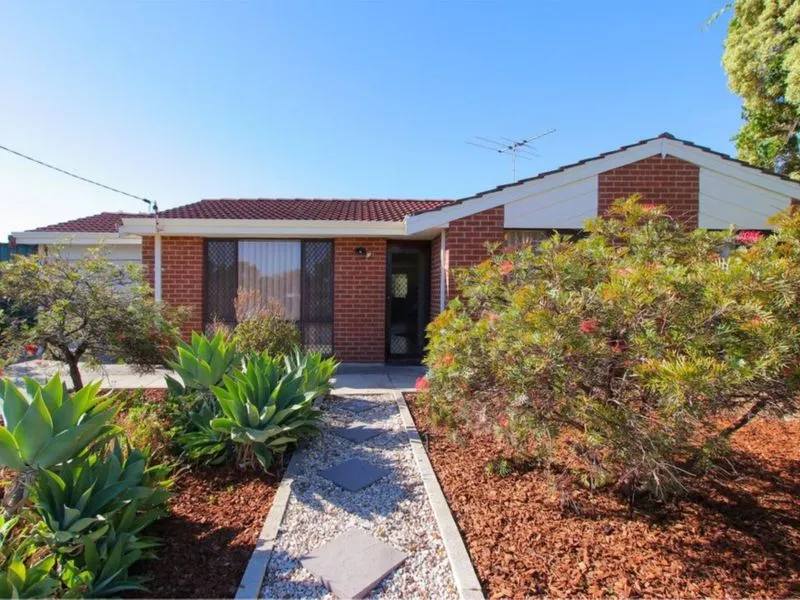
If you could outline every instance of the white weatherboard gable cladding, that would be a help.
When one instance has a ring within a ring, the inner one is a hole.
[[[577,181],[571,182],[536,195],[515,200],[505,205],[505,215],[504,226],[508,229],[582,229],[585,219],[597,216],[598,199],[598,176],[594,175]]]
[[[711,229],[725,229],[732,225],[738,229],[773,229],[772,225],[767,222],[769,217],[791,206],[791,197],[776,192],[706,168],[701,168],[699,178],[699,227]]]

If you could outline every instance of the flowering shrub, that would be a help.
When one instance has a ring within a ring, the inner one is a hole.
[[[765,409],[781,414],[793,409],[800,378],[800,215],[781,214],[775,236],[751,236],[723,259],[718,249],[736,243],[734,232],[687,231],[655,206],[644,206],[634,197],[615,203],[608,218],[594,219],[586,223],[587,236],[574,241],[558,234],[539,245],[498,254],[457,276],[461,295],[429,325],[427,389],[420,395],[433,415],[455,425],[483,426],[501,435],[522,458],[547,459],[556,455],[578,479],[590,485],[613,484],[630,495],[645,489],[663,499],[683,489],[691,472],[707,465],[725,450],[727,438]]]

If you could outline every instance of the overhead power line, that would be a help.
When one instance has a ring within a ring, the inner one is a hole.
[[[93,180],[60,168],[48,163],[7,147],[0,144],[0,149],[55,171],[79,180],[105,189],[117,193],[146,203],[154,212],[159,211],[156,202],[140,196],[126,192],[117,188]]]

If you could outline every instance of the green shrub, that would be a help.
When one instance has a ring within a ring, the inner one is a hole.
[[[221,381],[223,376],[232,368],[239,358],[235,346],[228,340],[222,332],[218,332],[210,341],[206,336],[193,332],[190,345],[180,339],[176,352],[174,360],[168,361],[168,365],[180,376],[182,383],[170,376],[166,377],[167,385],[170,392],[179,395],[198,391],[207,392]]]
[[[259,294],[250,294],[240,292],[236,300],[237,325],[234,330],[234,338],[239,351],[245,353],[254,353],[265,352],[271,356],[283,356],[291,354],[301,343],[300,331],[294,322],[288,319],[282,304],[272,298],[262,302]]]
[[[164,402],[157,402],[148,399],[140,388],[133,391],[128,397],[121,400],[122,407],[116,418],[115,422],[121,429],[128,444],[134,448],[147,448],[152,458],[163,459],[167,457],[171,442],[167,421],[169,417]]]
[[[243,467],[253,466],[256,461],[266,470],[272,465],[276,456],[284,453],[288,447],[316,430],[320,413],[313,408],[313,402],[320,395],[318,390],[306,390],[304,386],[304,374],[302,369],[285,372],[285,364],[279,357],[272,358],[265,354],[250,355],[244,362],[243,370],[237,370],[224,378],[222,387],[215,387],[213,391],[224,416],[210,420],[211,429],[229,436],[236,445],[238,464]]]
[[[683,490],[690,475],[726,446],[725,439],[765,409],[781,415],[794,408],[800,381],[800,213],[781,215],[775,236],[686,230],[657,207],[642,205],[635,197],[615,203],[610,216],[587,222],[587,236],[576,241],[557,235],[537,246],[499,253],[458,275],[460,295],[429,327],[428,374],[420,394],[428,409],[446,422],[477,428],[482,423],[502,435],[522,458],[550,456],[556,448],[580,481],[613,483],[628,495],[644,489],[663,499]],[[737,248],[725,258],[718,253],[725,244]]]
[[[28,397],[8,379],[0,381],[0,405],[4,426],[0,427],[0,465],[17,471],[17,479],[9,486],[3,499],[4,507],[12,512],[24,502],[27,487],[38,469],[46,469],[63,463],[81,454],[98,441],[118,431],[110,422],[118,410],[115,396],[99,396],[100,381],[90,384],[70,395],[57,373],[44,387],[29,377],[24,380]]]

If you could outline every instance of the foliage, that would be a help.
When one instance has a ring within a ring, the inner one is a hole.
[[[56,254],[47,257],[15,255],[12,260],[0,263],[0,299],[9,305],[9,315],[17,315],[7,324],[3,353],[8,357],[19,356],[26,344],[46,347],[46,355],[68,365],[74,389],[80,389],[83,384],[78,364],[83,359],[99,361],[109,357],[129,363],[144,371],[163,363],[165,351],[173,345],[178,333],[170,319],[180,319],[181,313],[167,313],[165,308],[154,300],[150,290],[143,280],[140,267],[133,265],[119,266],[104,258],[100,251],[94,251],[73,262]],[[20,315],[35,315],[31,319]]]
[[[55,561],[51,554],[41,550],[34,542],[32,516],[30,512],[26,511],[9,518],[0,516],[0,598],[39,598],[51,595],[58,584],[57,580],[50,575]]]
[[[118,409],[115,405],[115,396],[99,396],[100,382],[95,382],[76,392],[69,393],[57,373],[43,386],[33,379],[25,378],[25,385],[28,397],[8,379],[0,380],[0,409],[4,424],[0,429],[0,465],[21,471],[27,467],[44,468],[59,464],[76,456],[101,437],[114,431],[114,427],[108,424]]]
[[[98,396],[100,382],[93,383],[70,395],[57,373],[44,387],[33,379],[25,378],[27,396],[8,379],[0,380],[0,410],[4,424],[0,429],[0,464],[16,471],[18,476],[7,489],[3,499],[4,509],[14,513],[25,499],[28,485],[38,469],[47,468],[60,464],[79,455],[98,441],[116,432],[117,428],[109,423],[118,410],[114,396]]]
[[[271,356],[289,355],[299,347],[301,342],[299,329],[293,321],[289,320],[282,304],[271,297],[264,302],[258,292],[247,292],[240,290],[235,301],[237,322],[234,332],[234,336],[239,350],[243,352],[265,352]]]
[[[129,568],[140,560],[156,558],[152,550],[155,545],[154,540],[142,539],[131,533],[118,533],[112,528],[109,534],[98,543],[90,537],[85,538],[84,552],[80,560],[65,561],[62,578],[68,590],[66,597],[96,597],[115,596],[124,591],[147,591],[143,584],[147,579],[138,575],[130,575]]]
[[[313,401],[321,395],[319,389],[306,390],[304,386],[304,373],[302,368],[286,372],[281,357],[271,357],[265,353],[248,356],[242,368],[223,378],[223,386],[212,389],[224,416],[210,420],[211,429],[226,435],[237,445],[238,463],[243,466],[252,466],[255,459],[266,470],[273,464],[275,455],[279,455],[302,437],[315,431],[321,413],[313,408]]]
[[[83,545],[88,538],[96,542],[108,533],[112,516],[121,511],[130,512],[123,524],[127,527],[133,526],[134,530],[125,533],[136,533],[163,514],[162,506],[168,496],[166,488],[169,483],[161,473],[163,466],[147,467],[148,456],[141,451],[129,447],[124,455],[120,443],[115,442],[111,451],[103,454],[95,453],[62,465],[58,471],[41,469],[34,487],[34,505],[46,526],[44,533],[48,543],[55,548],[66,546]]]
[[[51,555],[43,558],[28,568],[23,560],[12,558],[0,573],[0,598],[42,598],[51,596],[58,584],[57,580],[51,575],[55,562],[55,557]]]
[[[121,428],[128,443],[135,448],[147,448],[152,458],[161,458],[167,455],[171,442],[168,427],[165,422],[168,417],[164,402],[157,402],[148,399],[141,389],[132,391],[128,397],[122,399],[122,407],[116,418],[116,424]]]
[[[507,441],[519,458],[541,460],[557,455],[577,478],[594,486],[612,483],[631,495],[643,488],[663,498],[682,490],[691,472],[725,450],[727,437],[765,409],[780,414],[793,409],[800,381],[800,214],[782,214],[777,234],[765,237],[746,236],[726,259],[717,252],[726,244],[737,246],[734,232],[686,231],[659,207],[641,205],[635,197],[614,204],[610,217],[587,222],[588,237],[574,241],[557,234],[540,245],[498,254],[459,275],[460,296],[430,325],[427,363],[431,368],[420,394],[431,412],[441,420],[458,425],[491,427]],[[721,429],[719,423],[736,417],[729,426]]]
[[[229,461],[233,455],[233,443],[228,434],[212,429],[211,424],[213,420],[224,416],[221,407],[215,399],[200,396],[194,398],[187,402],[178,403],[180,414],[176,414],[173,429],[175,436],[175,440],[182,450],[182,457],[192,462],[208,465],[218,465]]]
[[[298,347],[293,351],[285,356],[285,368],[287,372],[303,372],[303,386],[305,391],[317,391],[318,398],[327,395],[331,388],[330,380],[338,369],[339,363],[333,358],[324,359],[320,352],[302,352]]]
[[[743,98],[743,125],[736,137],[738,152],[741,159],[800,180],[800,0],[736,0],[733,4],[734,13],[728,29],[723,61],[731,89]]]
[[[204,335],[193,332],[190,345],[179,339],[174,360],[167,361],[169,366],[180,376],[182,383],[170,376],[166,377],[168,389],[173,393],[180,395],[196,391],[207,392],[215,385],[219,384],[225,374],[230,371],[239,356],[233,343],[226,339],[223,333],[219,332],[210,340]]]

